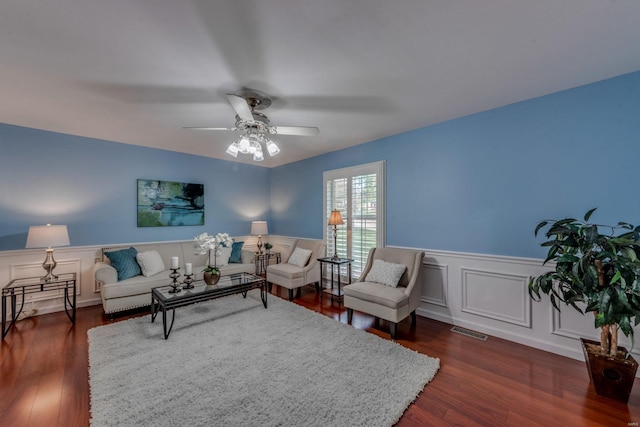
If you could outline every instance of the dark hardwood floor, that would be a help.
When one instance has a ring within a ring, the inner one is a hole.
[[[441,370],[400,419],[399,426],[616,426],[637,426],[640,421],[640,387],[637,380],[628,405],[597,396],[591,387],[584,363],[493,337],[483,341],[450,332],[451,325],[418,316],[417,326],[412,330],[408,319],[399,325],[397,343],[441,360]],[[0,426],[56,426],[65,427],[89,425],[90,413],[87,330],[95,326],[111,323],[99,306],[78,309],[77,322],[73,327],[63,312],[29,318],[18,322],[2,343],[0,349]],[[302,297],[294,300],[299,304],[343,323],[347,322],[346,310],[326,298],[321,303],[313,288],[303,288]],[[388,325],[383,320],[376,329],[373,317],[355,312],[353,325],[389,340]],[[140,312],[119,317],[115,321],[148,314]],[[274,285],[274,292],[285,298],[286,292]]]

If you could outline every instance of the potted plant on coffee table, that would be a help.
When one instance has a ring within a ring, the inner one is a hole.
[[[227,233],[219,233],[215,236],[212,236],[205,232],[199,235],[194,238],[195,242],[194,246],[197,250],[194,254],[199,255],[208,254],[208,265],[203,270],[203,278],[207,285],[216,285],[220,278],[220,271],[217,265],[217,256],[221,255],[221,246],[228,247],[232,247],[233,241]],[[211,255],[213,252],[213,267],[211,264]]]
[[[591,209],[585,215],[583,220],[568,218],[560,220],[546,220],[539,223],[535,230],[535,235],[545,228],[547,240],[540,245],[550,248],[544,263],[555,262],[555,269],[529,280],[529,295],[538,302],[542,293],[549,295],[552,305],[560,311],[559,302],[572,307],[582,314],[593,311],[595,327],[601,329],[600,342],[581,339],[591,381],[597,394],[604,395],[627,403],[633,384],[638,364],[624,347],[618,347],[618,330],[631,339],[633,349],[634,328],[640,321],[640,228],[621,221],[615,226],[588,223],[595,209]]]

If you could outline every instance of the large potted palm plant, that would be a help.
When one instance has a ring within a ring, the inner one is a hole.
[[[529,280],[529,295],[538,302],[542,293],[549,295],[553,307],[560,311],[560,302],[572,307],[581,313],[593,312],[595,327],[600,329],[600,342],[581,339],[591,381],[597,393],[627,403],[633,384],[638,364],[624,347],[618,346],[618,330],[631,339],[633,349],[634,328],[640,321],[640,228],[623,221],[614,226],[593,224],[589,220],[595,209],[591,209],[585,215],[583,220],[568,218],[560,220],[546,220],[539,223],[535,230],[535,235],[545,228],[547,240],[541,245],[549,248],[544,264],[554,261],[555,269]]]

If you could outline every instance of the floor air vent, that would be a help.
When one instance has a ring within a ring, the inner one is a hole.
[[[455,326],[451,328],[451,331],[457,333],[477,339],[485,341],[488,339],[488,336],[484,334],[466,329],[456,326]]]

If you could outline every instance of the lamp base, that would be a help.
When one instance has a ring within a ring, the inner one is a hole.
[[[51,282],[58,279],[57,275],[53,274],[53,271],[57,264],[53,257],[53,250],[54,249],[50,248],[46,250],[46,257],[44,262],[43,262],[42,266],[47,273],[46,275],[41,277],[41,281],[46,282]]]
[[[333,261],[337,261],[340,259],[337,253],[337,225],[334,225],[334,254],[332,258]]]
[[[258,236],[257,246],[258,250],[258,254],[261,255],[263,253],[262,249],[263,245],[261,237],[261,235]]]

